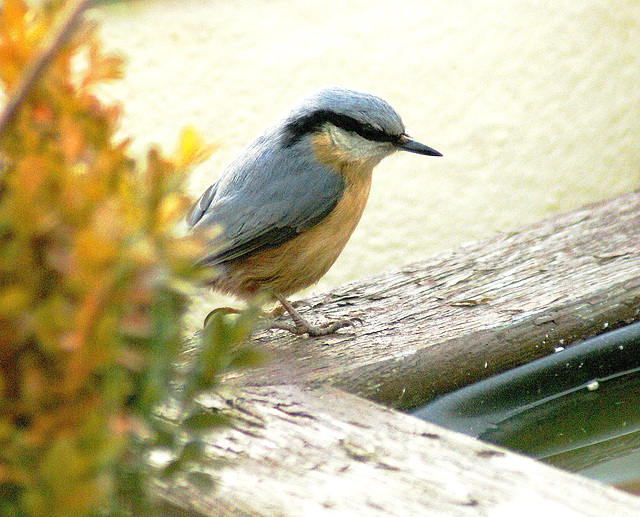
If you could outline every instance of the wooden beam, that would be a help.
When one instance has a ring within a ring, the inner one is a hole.
[[[464,517],[525,515],[634,517],[640,514],[640,499],[607,486],[556,469],[535,461],[328,387],[311,389],[294,386],[265,386],[241,389],[230,397],[211,396],[202,403],[232,416],[232,427],[204,436],[208,460],[198,467],[199,476],[182,473],[170,480],[154,480],[153,489],[158,499],[158,515],[179,517],[250,516],[361,516],[400,517],[413,516]],[[201,476],[202,470],[209,470],[211,478]]]
[[[408,409],[421,405],[436,396],[532,360],[596,334],[640,319],[640,193],[635,192],[550,219],[525,229],[477,242],[392,272],[363,279],[301,302],[299,308],[306,318],[357,318],[363,322],[336,335],[319,338],[295,337],[283,331],[269,330],[256,334],[255,343],[269,355],[269,361],[263,368],[230,376],[245,385],[302,384],[309,386],[332,386],[396,408]]]
[[[435,426],[360,397],[400,408],[415,407],[436,395],[549,353],[556,348],[640,319],[640,193],[633,193],[564,215],[523,230],[485,240],[387,274],[375,276],[306,301],[301,308],[306,317],[359,318],[363,323],[348,332],[323,338],[294,337],[283,332],[267,330],[257,334],[253,341],[270,355],[270,361],[259,369],[227,376],[225,395],[213,394],[200,402],[232,417],[233,426],[201,437],[207,445],[205,461],[193,465],[198,475],[180,472],[173,479],[151,480],[160,515],[181,517],[334,515],[445,516],[561,515],[565,516],[640,515],[640,498]],[[197,336],[190,343],[197,348]]]

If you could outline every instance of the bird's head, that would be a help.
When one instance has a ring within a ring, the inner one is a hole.
[[[319,90],[307,96],[293,106],[283,122],[283,146],[290,147],[309,139],[316,154],[322,161],[337,161],[347,163],[360,163],[371,168],[379,163],[382,159],[396,151],[401,150],[432,156],[442,156],[439,152],[413,139],[406,134],[403,122],[397,112],[384,100],[372,95],[344,88],[331,87]]]

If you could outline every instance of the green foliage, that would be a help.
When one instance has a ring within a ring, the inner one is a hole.
[[[152,149],[142,166],[129,156],[128,141],[116,142],[114,137],[121,109],[103,105],[92,92],[95,85],[122,77],[122,59],[102,53],[92,27],[81,23],[31,90],[0,139],[0,516],[94,516],[117,498],[141,503],[134,513],[144,513],[145,449],[163,443],[178,447],[173,469],[193,460],[202,448],[197,439],[187,439],[179,425],[154,416],[153,409],[167,394],[167,387],[180,351],[183,315],[188,297],[204,273],[193,266],[203,247],[202,236],[179,236],[176,227],[191,202],[182,192],[187,170],[211,152],[194,131],[186,128],[171,159]],[[4,0],[0,5],[0,100],[9,96],[43,39],[51,30],[62,2],[48,2],[41,11],[29,11],[24,0]],[[192,400],[203,390],[213,387],[220,371],[254,363],[254,355],[240,346],[250,333],[256,314],[250,313],[233,322],[214,319],[205,332],[208,336],[183,399]],[[199,412],[193,404],[183,420],[186,428],[193,431],[223,424],[224,417]],[[132,511],[112,504],[112,515]]]

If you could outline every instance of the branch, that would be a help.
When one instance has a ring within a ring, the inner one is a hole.
[[[0,116],[0,136],[1,136],[30,91],[43,73],[57,52],[73,31],[77,21],[92,0],[72,0],[63,7],[59,15],[59,22],[54,30],[46,35],[34,57],[28,63],[24,72],[10,94],[6,105]]]

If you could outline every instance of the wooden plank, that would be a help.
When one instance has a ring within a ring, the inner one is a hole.
[[[300,383],[310,386],[330,385],[396,408],[411,409],[441,394],[555,351],[554,349],[640,319],[640,193],[636,192],[563,215],[522,230],[477,242],[410,266],[347,285],[301,303],[299,309],[307,318],[359,318],[363,323],[332,336],[319,338],[297,337],[273,329],[258,333],[254,342],[271,356],[267,365],[251,372],[233,375],[234,380],[249,385]]]
[[[332,388],[305,389],[298,385],[243,388],[231,397],[210,396],[203,404],[233,416],[233,427],[205,436],[212,481],[196,483],[183,473],[170,481],[155,481],[153,487],[158,499],[158,515],[187,517],[240,516],[415,516],[462,517],[528,515],[634,517],[640,514],[640,499],[614,489],[430,424]]]
[[[195,468],[211,472],[213,483],[181,473],[171,480],[152,480],[160,515],[183,517],[229,515],[263,516],[336,515],[430,516],[531,515],[639,516],[640,499],[611,488],[418,420],[344,391],[400,408],[413,407],[439,394],[530,360],[586,337],[640,319],[640,193],[633,193],[546,221],[527,229],[475,243],[397,271],[363,280],[311,299],[300,309],[309,318],[321,312],[328,317],[358,317],[364,322],[351,331],[323,338],[298,338],[279,331],[262,331],[253,341],[270,354],[270,362],[257,370],[227,376],[226,386],[235,386],[227,396],[211,395],[203,403],[233,416],[233,427],[205,436],[207,460]]]

